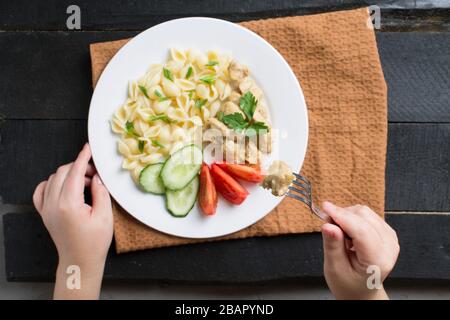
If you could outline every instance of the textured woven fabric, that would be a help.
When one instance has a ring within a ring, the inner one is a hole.
[[[369,16],[367,8],[307,16],[281,18],[244,22],[240,24],[257,33],[274,46],[287,60],[300,82],[308,107],[310,131],[307,154],[301,173],[311,180],[316,197],[321,200],[330,200],[342,206],[346,206],[361,203],[368,205],[380,214],[384,214],[385,167],[387,133],[387,90],[381,67],[373,29],[366,27]],[[286,197],[277,207],[262,220],[247,228],[231,235],[212,240],[233,239],[260,236],[272,236],[284,234],[313,232],[319,230],[321,222],[314,217],[304,205]],[[119,253],[143,249],[209,241],[179,238],[161,233],[140,223],[115,204],[114,209],[114,225],[116,249]],[[92,73],[94,86],[106,64],[129,39],[91,45]]]

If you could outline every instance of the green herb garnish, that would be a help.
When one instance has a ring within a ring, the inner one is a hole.
[[[161,120],[165,122],[169,123],[170,121],[167,115],[163,114],[159,114],[161,115],[153,115],[148,118],[148,121],[152,122],[155,121]]]
[[[148,95],[147,90],[145,86],[140,85],[138,86],[140,90],[144,95],[146,98],[150,99],[150,97]]]
[[[208,100],[206,99],[198,99],[200,100],[196,100],[195,105],[195,107],[200,109],[206,104]]]
[[[138,143],[138,148],[141,153],[144,151],[145,141],[143,140],[139,140]]]
[[[257,100],[251,92],[247,92],[240,98],[239,105],[241,109],[244,114],[238,112],[231,114],[226,115],[222,114],[218,114],[217,118],[225,124],[229,128],[239,132],[245,131],[246,136],[252,136],[258,134],[262,131],[268,131],[268,126],[264,123],[259,121],[255,121],[253,118],[257,105]]]
[[[199,79],[201,81],[207,84],[212,85],[215,83],[215,74],[211,74],[207,75]]]
[[[163,148],[165,148],[164,145],[163,145],[159,142],[156,140],[151,140],[153,146]]]
[[[246,116],[249,120],[253,119],[254,112],[255,112],[257,104],[257,100],[251,92],[247,92],[241,97],[239,101],[239,105],[242,110]]]
[[[136,137],[140,136],[136,133],[133,122],[131,122],[127,121],[125,125],[125,129],[128,134],[132,136]]]
[[[192,99],[194,94],[195,90],[190,90],[188,94],[189,99]]]
[[[204,66],[208,67],[212,67],[219,64],[219,62],[217,61],[210,61]]]
[[[189,67],[186,74],[185,79],[189,79],[191,76],[193,72],[193,69],[190,65]]]
[[[163,101],[170,99],[164,96],[157,90],[155,90],[154,93],[158,98],[158,101],[162,102]]]
[[[236,131],[240,132],[248,127],[248,122],[241,113],[237,112],[232,114],[224,115],[223,116],[221,121],[230,128],[235,130]]]
[[[163,68],[163,71],[164,77],[171,81],[174,81],[173,75],[171,71],[169,69]]]
[[[265,134],[268,130],[268,126],[265,123],[261,122],[252,122],[254,123],[250,123],[245,132],[246,136],[250,137],[256,134],[258,134],[262,131],[266,131],[264,132]]]

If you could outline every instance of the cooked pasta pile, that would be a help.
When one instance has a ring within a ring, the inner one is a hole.
[[[241,84],[259,95],[261,91],[255,86],[249,86],[248,81],[253,81],[249,77],[244,79],[247,83],[236,82],[236,77],[230,69],[231,56],[213,51],[205,53],[195,50],[183,51],[171,48],[169,60],[164,64],[157,64],[151,65],[146,74],[137,81],[130,82],[126,101],[114,114],[111,124],[113,131],[121,136],[118,142],[118,150],[124,157],[122,167],[131,171],[133,178],[137,180],[142,169],[149,164],[164,162],[170,154],[184,146],[192,143],[201,144],[202,128],[206,128],[209,120],[214,118],[225,104],[241,96],[233,90]]]

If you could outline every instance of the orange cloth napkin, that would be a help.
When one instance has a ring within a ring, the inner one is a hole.
[[[374,31],[366,26],[370,15],[366,8],[307,16],[290,17],[244,22],[240,24],[260,35],[275,47],[287,60],[300,82],[308,106],[310,133],[307,154],[301,173],[308,177],[313,184],[315,197],[322,200],[331,200],[342,206],[364,203],[380,214],[384,215],[385,166],[387,135],[387,90],[379,58]],[[227,236],[214,239],[195,240],[176,237],[161,233],[140,223],[118,206],[114,204],[114,225],[116,249],[118,253],[144,249],[216,240],[233,239],[260,236],[272,236],[284,234],[313,232],[319,230],[321,222],[313,216],[305,205],[286,197],[276,208],[263,219],[243,230]],[[110,42],[91,44],[92,76],[94,86],[107,63],[129,39]]]

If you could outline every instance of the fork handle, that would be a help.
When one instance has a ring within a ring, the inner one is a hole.
[[[326,222],[329,223],[339,226],[334,220],[319,207],[313,204],[311,205],[311,209],[315,215],[316,215],[321,219]],[[350,240],[352,240],[345,231],[343,231],[345,239]],[[341,229],[342,231],[342,228]]]

